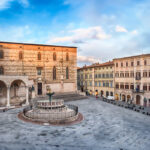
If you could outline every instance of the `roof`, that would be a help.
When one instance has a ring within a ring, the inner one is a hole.
[[[11,44],[17,44],[28,45],[32,45],[41,46],[45,46],[58,47],[65,47],[72,48],[76,48],[78,47],[70,46],[64,46],[52,45],[40,44],[26,43],[12,42],[10,42],[0,41],[0,43]]]
[[[112,60],[125,59],[138,57],[141,57],[150,56],[150,54],[143,54],[139,55],[131,56],[119,58],[115,58]]]
[[[87,66],[83,66],[83,67],[78,69],[78,70],[92,68],[99,67],[110,66],[114,65],[113,61],[108,61],[110,62],[106,62],[101,64],[98,63]]]

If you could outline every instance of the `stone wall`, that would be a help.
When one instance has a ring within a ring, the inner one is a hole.
[[[51,85],[54,92],[68,92],[68,90],[72,91],[76,91],[77,87],[76,86],[76,82],[77,75],[76,71],[77,55],[77,49],[78,48],[74,47],[54,46],[46,45],[26,44],[2,42],[0,42],[1,47],[1,51],[2,49],[4,53],[4,58],[0,60],[0,64],[4,69],[4,75],[12,76],[10,75],[19,76],[24,75],[28,76],[29,80],[33,81],[36,95],[37,95],[38,90],[37,85],[38,82],[42,83],[42,96],[44,96],[46,92],[46,87],[47,85]],[[54,65],[56,68],[56,80],[53,80],[53,69]],[[66,67],[70,68],[69,69],[69,79],[66,79]],[[42,72],[40,76],[37,73],[37,68],[41,68]],[[19,57],[19,53],[22,52],[23,56],[22,60]],[[42,54],[41,55],[41,60],[38,60],[38,53]],[[53,54],[56,53],[56,59],[54,62],[53,58]],[[69,60],[67,62],[66,58],[67,52],[69,56]],[[68,88],[68,83],[72,87]]]

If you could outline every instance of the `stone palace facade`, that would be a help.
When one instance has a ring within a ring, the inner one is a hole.
[[[28,100],[29,96],[33,98],[34,97],[41,97],[46,95],[46,89],[50,86],[51,90],[57,93],[71,92],[75,92],[77,89],[77,49],[76,47],[58,46],[50,45],[32,44],[20,43],[4,42],[0,42],[0,106],[6,106],[14,105],[26,102],[28,105]]]
[[[107,63],[99,64],[99,63],[88,66],[85,66],[81,68],[78,68],[78,89],[82,91],[88,91],[88,92],[93,94],[94,95],[96,91],[98,92],[100,96],[108,97],[109,96],[114,96],[114,80],[113,73],[114,75],[113,68],[114,63],[112,62],[105,62]]]
[[[114,96],[114,99],[119,100],[126,101],[126,102],[130,100],[137,105],[150,106],[150,54],[145,54],[141,55],[133,56],[121,58],[112,59],[114,61],[101,64],[95,64],[88,66],[84,66],[80,68],[78,68],[78,89],[84,91],[88,90],[89,93],[91,91],[93,95],[95,94],[96,90],[97,90],[100,96],[108,97],[109,96]]]

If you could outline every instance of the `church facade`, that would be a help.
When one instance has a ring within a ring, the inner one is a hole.
[[[8,106],[23,102],[25,99],[28,104],[28,95],[33,98],[34,97],[42,97],[46,95],[47,88],[51,88],[52,91],[56,93],[73,92],[77,91],[77,71],[76,73],[77,65],[77,48],[75,47],[60,46],[48,45],[34,44],[20,43],[4,42],[0,42],[0,105],[3,106],[7,105]]]

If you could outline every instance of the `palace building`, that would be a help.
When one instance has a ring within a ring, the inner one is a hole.
[[[141,55],[135,56],[120,58],[114,59],[114,64],[115,80],[114,78],[115,84],[115,98],[118,100],[126,101],[131,100],[136,104],[139,105],[150,106],[150,54],[145,54]]]
[[[28,100],[29,96],[33,98],[36,97],[41,97],[46,95],[46,90],[49,86],[54,93],[74,92],[77,90],[77,49],[76,47],[58,46],[50,45],[34,44],[20,43],[4,42],[0,42],[0,106],[6,106],[14,105],[26,102],[28,105]]]
[[[98,92],[100,96],[108,97],[109,96],[114,96],[114,78],[113,73],[114,75],[113,66],[113,62],[109,61],[111,62],[108,62],[100,64],[99,63],[88,66],[84,66],[84,67],[78,69],[78,89],[82,91],[87,91],[92,94],[95,95],[95,92]]]

